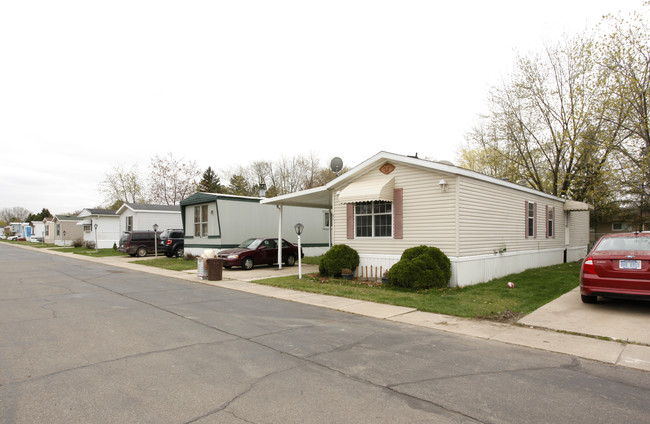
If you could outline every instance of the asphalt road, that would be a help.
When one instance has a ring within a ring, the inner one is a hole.
[[[647,423],[650,416],[650,373],[583,360],[574,357],[451,334],[201,284],[0,245],[0,423],[362,423],[465,422],[514,423]]]

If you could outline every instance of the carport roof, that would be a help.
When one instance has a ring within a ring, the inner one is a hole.
[[[261,204],[271,204],[287,206],[310,207],[314,208],[331,209],[331,196],[327,185],[314,188],[262,200]]]

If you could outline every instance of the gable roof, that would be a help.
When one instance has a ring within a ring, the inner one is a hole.
[[[74,215],[66,215],[63,214],[59,215],[55,215],[53,219],[53,221],[78,221],[82,219],[82,218],[79,217]]]
[[[117,210],[107,209],[86,208],[78,215],[80,216],[97,215],[103,215],[114,216],[117,214]],[[84,212],[89,212],[85,215]]]
[[[129,203],[125,203],[117,210],[116,214],[122,214],[127,208],[135,212],[149,212],[172,213],[180,213],[180,205],[161,205],[149,204]]]
[[[403,164],[426,170],[439,172],[467,177],[535,195],[563,202],[567,200],[534,189],[456,166],[448,162],[439,162],[381,151],[344,174],[336,178],[323,186],[262,200],[262,204],[269,204],[331,208],[331,192],[350,183],[387,162]]]

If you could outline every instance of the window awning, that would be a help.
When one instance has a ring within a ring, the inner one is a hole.
[[[382,176],[384,177],[353,182],[343,189],[340,193],[338,199],[340,203],[351,203],[371,201],[393,201],[394,185],[394,176]]]
[[[92,224],[92,221],[89,219],[85,219],[87,220],[83,220],[76,223],[77,226],[90,225]]]

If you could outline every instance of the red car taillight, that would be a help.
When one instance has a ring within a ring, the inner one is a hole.
[[[172,244],[172,240],[167,240],[167,243],[165,244],[170,245]]]
[[[592,274],[596,274],[596,272],[594,262],[592,257],[587,257],[584,261],[582,267],[583,273]]]

